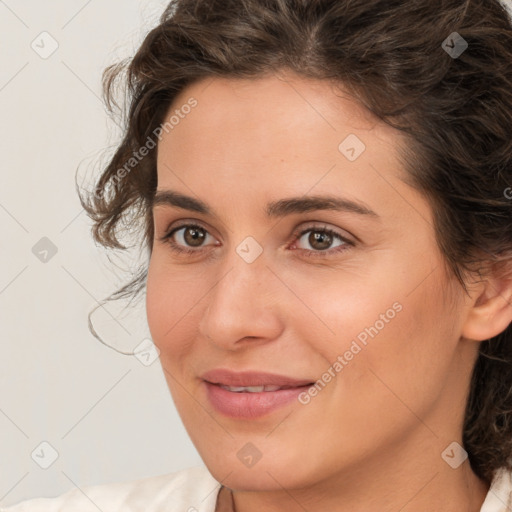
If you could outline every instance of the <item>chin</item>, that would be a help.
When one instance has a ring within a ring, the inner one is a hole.
[[[210,472],[215,479],[223,484],[224,486],[237,491],[275,491],[282,490],[283,487],[287,489],[301,488],[308,485],[307,476],[297,472],[298,468],[290,468],[289,464],[278,464],[275,459],[264,462],[261,460],[251,467],[246,467],[237,459],[234,461],[221,461],[221,463],[218,458],[214,461],[206,461],[204,462]]]

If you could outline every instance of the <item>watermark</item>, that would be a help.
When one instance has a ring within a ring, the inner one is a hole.
[[[121,168],[117,169],[116,173],[109,179],[108,183],[112,183],[115,188],[119,184],[133,168],[137,166],[149,153],[153,149],[157,146],[156,139],[161,142],[164,132],[168,133],[175,127],[191,112],[192,108],[197,106],[198,102],[193,96],[182,105],[174,110],[173,114],[169,116],[168,120],[153,130],[152,135],[148,136],[144,144],[138,150],[133,152],[131,157],[127,161]],[[97,188],[94,194],[98,199],[102,199],[104,195],[104,188]]]
[[[457,469],[468,457],[467,451],[458,443],[455,441],[448,445],[442,453],[441,456],[446,463],[453,469]]]
[[[512,187],[507,187],[504,191],[504,197],[509,200],[512,200]]]
[[[236,250],[237,254],[249,264],[256,260],[262,253],[263,249],[261,246],[253,237],[249,236],[244,239],[237,247]]]
[[[237,458],[249,469],[253,467],[262,457],[262,452],[252,443],[248,441],[237,453]]]
[[[452,32],[442,43],[442,47],[448,54],[452,59],[456,59],[468,48],[468,44],[466,40],[457,32]]]
[[[59,454],[55,448],[47,441],[43,441],[35,448],[31,454],[32,459],[44,470],[48,469],[59,457]]]
[[[347,366],[352,359],[367,345],[369,337],[373,339],[391,320],[395,318],[397,314],[403,310],[403,306],[399,302],[395,302],[386,312],[380,315],[378,320],[376,320],[372,326],[366,328],[357,335],[356,339],[353,339],[349,348],[342,355],[338,355],[337,359],[333,363],[322,375],[320,379],[316,381],[314,385],[309,387],[308,390],[299,394],[298,399],[301,404],[306,405],[310,402],[313,397],[317,396],[320,391]]]
[[[138,359],[144,366],[148,366],[152,365],[154,361],[158,359],[160,354],[160,351],[150,338],[144,338],[142,342],[136,346],[133,352],[134,357]]]
[[[338,149],[350,162],[354,161],[365,151],[366,147],[363,141],[358,137],[354,134],[350,134],[339,144]]]
[[[31,47],[34,52],[39,55],[39,57],[43,59],[47,59],[59,48],[59,44],[57,40],[49,33],[46,31],[42,31],[31,43]]]

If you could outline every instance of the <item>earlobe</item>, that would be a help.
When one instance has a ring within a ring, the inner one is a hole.
[[[512,322],[512,276],[508,275],[505,277],[489,279],[485,282],[485,286],[474,300],[471,308],[462,329],[462,336],[468,339],[479,341],[483,341],[492,338],[505,330]]]

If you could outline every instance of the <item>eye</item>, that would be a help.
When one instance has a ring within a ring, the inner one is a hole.
[[[171,247],[172,250],[178,253],[182,253],[191,254],[199,252],[204,241],[209,237],[213,238],[206,229],[198,225],[192,224],[186,224],[174,228],[169,232],[159,239],[160,241],[168,243]],[[192,247],[196,247],[196,249],[190,249],[182,245],[188,245]],[[173,239],[177,237],[178,243]]]
[[[297,243],[308,243],[313,249],[307,249],[299,248],[301,253],[308,257],[325,257],[330,254],[337,253],[350,249],[355,243],[334,230],[324,226],[311,226],[293,233],[293,240],[292,249],[296,250]],[[158,240],[170,245],[172,251],[185,255],[200,254],[205,247],[204,242],[214,238],[206,229],[199,225],[195,224],[185,224],[174,228]],[[331,247],[338,240],[338,244]],[[309,236],[304,236],[310,232]]]
[[[335,231],[324,226],[314,226],[303,229],[294,235],[298,240],[298,242],[306,243],[310,245],[313,249],[300,249],[307,257],[325,257],[326,254],[338,253],[347,250],[355,245],[352,241]],[[337,240],[340,242],[332,248],[332,244]],[[296,242],[292,245],[295,246]]]

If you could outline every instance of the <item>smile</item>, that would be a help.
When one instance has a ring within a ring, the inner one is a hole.
[[[289,386],[266,385],[254,386],[230,386],[203,381],[207,400],[217,412],[223,415],[234,419],[245,420],[254,420],[261,417],[267,416],[278,410],[294,404],[297,406],[299,395],[309,388],[313,383],[293,387]]]

